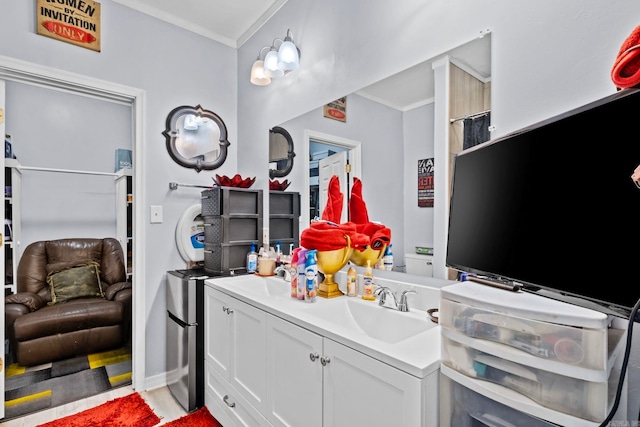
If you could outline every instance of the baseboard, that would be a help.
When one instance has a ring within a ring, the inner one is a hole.
[[[150,377],[146,377],[144,381],[144,386],[145,390],[151,390],[163,387],[167,385],[167,372],[163,372],[155,376]]]

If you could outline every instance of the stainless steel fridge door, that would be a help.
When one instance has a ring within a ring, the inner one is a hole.
[[[177,271],[169,271],[167,274],[167,281],[166,298],[167,310],[179,319],[188,324],[196,323],[196,297],[195,280],[187,275]]]
[[[170,391],[175,398],[188,413],[196,409],[196,348],[195,344],[196,336],[196,325],[189,325],[182,322],[167,311],[168,320],[167,321],[167,384]]]

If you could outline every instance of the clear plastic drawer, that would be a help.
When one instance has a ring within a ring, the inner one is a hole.
[[[497,342],[513,347],[538,357],[589,369],[606,370],[609,356],[609,350],[606,344],[608,340],[608,333],[606,329],[590,329],[520,318],[514,316],[470,306],[442,298],[439,312],[440,316],[439,324],[444,328],[456,331],[469,337]]]
[[[602,421],[606,416],[610,407],[611,397],[615,395],[619,372],[612,370],[608,381],[600,382],[595,382],[567,376],[521,364],[483,352],[451,339],[443,334],[442,339],[442,363],[446,366],[469,377],[491,382],[511,389],[529,398],[542,406],[576,417],[591,421]]]

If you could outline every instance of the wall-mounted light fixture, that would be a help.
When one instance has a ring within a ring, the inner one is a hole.
[[[271,79],[281,77],[299,67],[299,63],[300,51],[293,42],[289,29],[284,40],[278,38],[274,39],[272,45],[263,47],[259,52],[258,56],[251,69],[251,83],[258,85],[267,85],[271,83]],[[269,50],[264,59],[260,59],[265,48]],[[276,42],[280,42],[279,46],[276,50]]]

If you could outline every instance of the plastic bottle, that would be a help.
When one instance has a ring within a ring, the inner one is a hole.
[[[350,262],[349,264],[349,268],[347,272],[347,296],[354,297],[358,296],[357,275],[357,271]]]
[[[304,300],[307,302],[315,302],[316,298],[317,290],[318,272],[317,268],[316,255],[317,250],[313,249],[306,252],[305,273],[305,289]]]
[[[297,269],[298,263],[298,256],[301,248],[297,248],[293,250],[291,257],[290,266],[291,283],[290,281],[291,290],[290,294],[292,298],[297,298],[298,278],[298,273]]]
[[[275,252],[276,258],[275,256],[276,266],[277,266],[281,265],[282,261],[282,256],[283,254],[281,248],[281,241],[279,240],[277,240],[275,248]]]
[[[374,293],[375,289],[373,271],[372,272],[371,262],[367,260],[367,266],[364,273],[362,277],[362,300],[375,300],[376,298]]]
[[[256,243],[252,242],[251,248],[249,253],[247,254],[246,263],[247,272],[250,273],[255,273],[257,269],[258,259],[258,255],[255,250],[255,244]]]
[[[306,255],[307,249],[302,249],[298,252],[297,275],[298,278],[297,283],[297,296],[296,294],[298,300],[304,300],[305,290],[305,271]]]
[[[388,245],[385,251],[383,258],[384,265],[384,269],[390,271],[393,269],[393,262],[394,264],[392,249],[391,251],[392,245],[390,245],[392,244]]]

